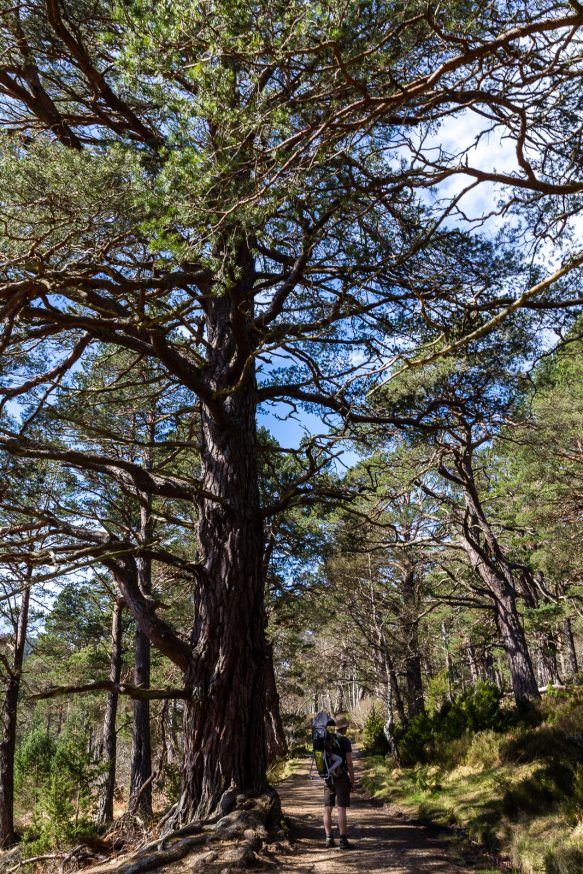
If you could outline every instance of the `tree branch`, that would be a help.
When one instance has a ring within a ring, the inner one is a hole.
[[[122,695],[126,695],[134,700],[166,700],[179,699],[188,700],[191,696],[191,692],[185,688],[181,689],[174,688],[164,689],[149,689],[124,683],[115,683],[109,680],[99,680],[80,685],[68,685],[52,687],[29,696],[29,700],[42,700],[72,694],[78,694],[102,691],[115,692]]]

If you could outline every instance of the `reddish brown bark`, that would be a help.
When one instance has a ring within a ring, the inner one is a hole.
[[[256,426],[257,395],[254,369],[248,365],[252,350],[249,344],[251,312],[242,288],[253,266],[243,260],[241,281],[228,296],[212,298],[207,305],[208,342],[210,347],[207,380],[214,399],[211,404],[201,403],[201,450],[204,496],[200,503],[199,542],[200,555],[195,592],[196,617],[192,638],[192,661],[186,673],[186,686],[192,689],[192,698],[185,705],[182,786],[177,819],[185,821],[213,810],[226,790],[233,788],[256,794],[266,790],[265,682],[268,653],[265,637],[263,558],[264,537],[259,501]]]

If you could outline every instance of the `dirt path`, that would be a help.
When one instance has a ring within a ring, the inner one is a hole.
[[[295,852],[282,862],[281,874],[365,874],[471,874],[489,867],[483,861],[477,865],[454,859],[446,843],[436,830],[421,825],[364,798],[360,792],[353,795],[349,816],[348,837],[357,848],[353,851],[325,850],[322,822],[322,781],[308,779],[309,763],[308,759],[297,773],[277,786],[285,814],[291,823]],[[357,780],[360,764],[356,754],[355,765]]]

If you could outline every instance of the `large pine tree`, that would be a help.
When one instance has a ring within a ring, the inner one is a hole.
[[[190,477],[171,476],[108,454],[89,454],[33,436],[34,415],[17,431],[5,428],[2,446],[15,455],[48,457],[127,479],[137,491],[195,502],[198,521],[198,560],[191,566],[193,613],[189,635],[180,637],[156,612],[156,604],[136,583],[134,556],[125,557],[115,579],[143,634],[182,669],[187,697],[180,821],[209,812],[231,786],[254,793],[265,789],[265,691],[271,668],[264,627],[264,520],[298,492],[291,487],[270,507],[259,502],[257,408],[265,402],[311,403],[351,420],[371,417],[361,406],[366,375],[421,342],[453,335],[455,349],[467,331],[488,331],[488,320],[541,297],[552,282],[531,286],[527,275],[516,276],[516,298],[505,283],[461,255],[460,233],[441,228],[442,219],[456,212],[458,200],[432,202],[416,192],[463,172],[535,192],[531,208],[553,192],[568,198],[582,189],[569,162],[572,135],[561,130],[552,153],[544,136],[525,142],[525,124],[536,117],[534,99],[563,87],[562,113],[575,99],[571,66],[559,62],[583,19],[579,4],[548,4],[513,3],[476,10],[473,4],[450,2],[438,11],[425,4],[265,2],[129,2],[30,0],[1,6],[0,116],[4,129],[1,209],[3,350],[8,356],[4,392],[8,399],[44,388],[37,402],[44,406],[95,341],[129,350],[136,358],[159,362],[171,380],[197,395],[200,419],[199,446]],[[507,175],[481,171],[431,142],[440,119],[471,110],[515,136],[518,170]],[[308,455],[298,487],[303,490],[317,464]],[[521,95],[528,112],[512,108]],[[553,112],[537,121],[552,127]],[[581,262],[574,256],[562,272]]]

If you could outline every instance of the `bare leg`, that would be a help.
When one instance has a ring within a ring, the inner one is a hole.
[[[347,822],[347,808],[345,807],[338,806],[337,810],[337,814],[339,834],[342,836],[346,836]]]
[[[324,811],[323,820],[326,836],[332,836],[332,807],[328,806],[324,806]]]

